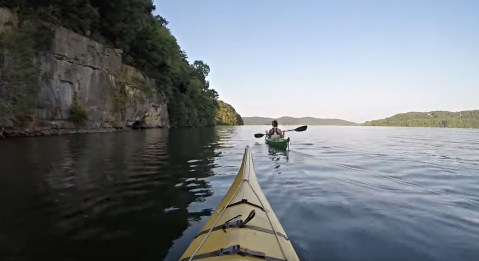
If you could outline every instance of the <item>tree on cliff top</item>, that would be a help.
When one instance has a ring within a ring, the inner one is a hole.
[[[22,0],[12,1],[0,0],[0,5],[16,9],[23,18],[34,16],[52,23],[60,24],[79,33],[116,48],[122,49],[124,62],[137,67],[156,80],[157,89],[164,92],[167,96],[169,101],[170,122],[171,126],[185,126],[214,125],[216,113],[218,106],[217,101],[218,95],[216,91],[209,88],[209,83],[206,79],[211,68],[205,63],[199,60],[189,65],[186,54],[182,51],[175,38],[167,27],[168,22],[160,16],[155,16],[151,13],[156,9],[151,0],[72,0],[68,1],[56,0]]]

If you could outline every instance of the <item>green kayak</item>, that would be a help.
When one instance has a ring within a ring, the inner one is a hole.
[[[286,149],[288,148],[288,144],[290,140],[289,137],[287,138],[265,138],[265,143],[270,146],[281,149]]]

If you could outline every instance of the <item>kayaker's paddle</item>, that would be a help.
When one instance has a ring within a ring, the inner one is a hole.
[[[301,126],[294,129],[287,130],[283,131],[285,132],[293,131],[300,132],[307,130],[307,125],[303,126]],[[260,138],[268,134],[257,133],[253,135],[257,138]]]

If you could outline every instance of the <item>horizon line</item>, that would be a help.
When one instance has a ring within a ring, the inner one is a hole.
[[[414,111],[399,112],[383,118],[366,120],[362,122],[347,120],[340,118],[324,118],[313,116],[303,116],[299,117],[291,116],[282,116],[278,117],[262,116],[243,116],[241,115],[242,118],[247,117],[252,117],[267,118],[276,119],[284,117],[299,118],[311,118],[320,119],[337,120],[341,120],[350,122],[355,123],[364,123],[368,121],[379,120],[384,119],[395,116],[395,115],[407,113],[420,113],[441,112],[450,112],[454,113],[468,111],[475,111],[479,110],[479,109],[463,109],[461,110],[438,110],[420,111],[412,110]]]

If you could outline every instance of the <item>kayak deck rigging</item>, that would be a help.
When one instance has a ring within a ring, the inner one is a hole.
[[[210,218],[185,251],[180,260],[218,260],[222,259],[239,260],[299,260],[297,255],[283,228],[272,210],[257,181],[253,163],[251,150],[247,145],[240,169],[232,185]]]

